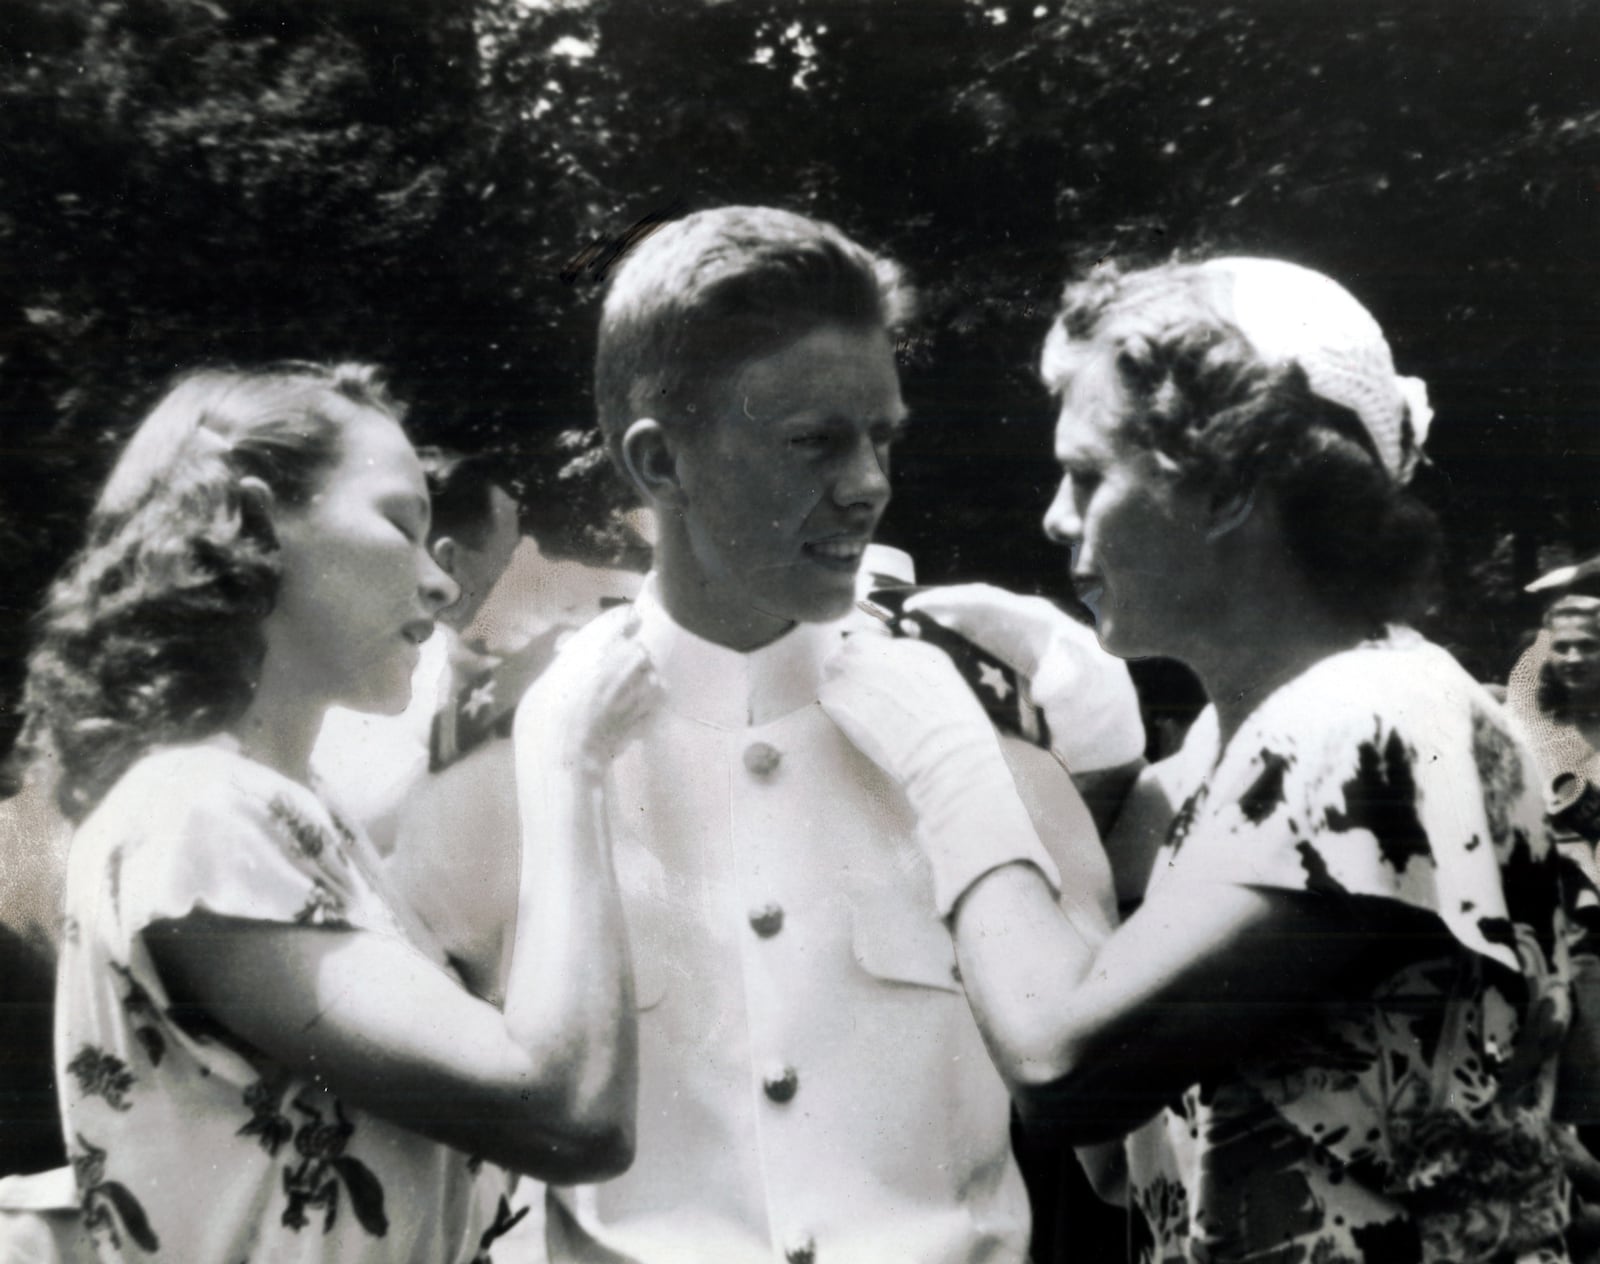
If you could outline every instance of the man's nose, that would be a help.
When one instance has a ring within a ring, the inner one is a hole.
[[[879,445],[868,435],[863,435],[858,440],[835,486],[834,495],[836,502],[843,506],[865,505],[875,509],[882,509],[888,502],[891,490],[888,475],[886,455],[880,456]]]

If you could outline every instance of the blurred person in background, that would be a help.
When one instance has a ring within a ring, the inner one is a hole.
[[[1506,686],[1507,704],[1526,736],[1539,763],[1540,783],[1552,827],[1563,852],[1584,866],[1592,880],[1600,878],[1595,862],[1595,843],[1600,840],[1600,684],[1600,557],[1554,569],[1527,586],[1527,591],[1541,595],[1546,602],[1538,634],[1513,668]]]

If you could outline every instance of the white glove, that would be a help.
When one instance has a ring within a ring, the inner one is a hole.
[[[1128,763],[1144,754],[1145,734],[1136,694],[1125,663],[1103,649],[1089,629],[1043,598],[1018,595],[985,583],[936,588],[908,598],[905,609],[923,612],[1005,662],[1027,680],[1033,702],[1044,710],[1054,749],[1072,773],[1096,772]]]
[[[629,609],[613,628],[575,637],[558,655],[555,663],[527,694],[518,712],[517,725],[523,745],[536,741],[556,754],[564,766],[590,778],[597,777],[636,733],[639,724],[658,704],[664,692],[646,651],[636,638],[639,622],[637,612]]]
[[[1034,864],[1054,889],[1059,890],[1059,874],[1041,844],[1017,791],[990,720],[947,656],[935,648],[912,641],[855,635],[825,665],[819,703],[846,737],[902,787],[917,817],[919,842],[930,862],[939,914],[948,917],[965,891],[987,871],[1016,861]]]

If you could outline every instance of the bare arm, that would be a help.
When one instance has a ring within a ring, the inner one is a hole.
[[[340,1095],[420,1133],[550,1181],[568,1183],[616,1175],[632,1160],[636,1087],[636,1032],[628,951],[599,788],[605,760],[648,703],[648,664],[635,643],[624,638],[605,643],[574,675],[588,686],[570,698],[546,697],[545,711],[519,726],[517,741],[521,825],[539,862],[517,890],[518,918],[504,1013],[476,998],[401,941],[359,930],[334,931],[197,916],[151,928],[152,951],[175,997],[200,1008],[232,1032],[300,1074],[315,1075]]]
[[[386,872],[395,890],[420,914],[470,989],[496,1004],[503,1003],[505,944],[516,926],[520,862],[520,832],[511,741],[499,739],[471,753],[457,763],[421,781],[405,806]]]
[[[971,888],[956,910],[953,931],[966,991],[998,1067],[1012,1087],[1025,1117],[1049,1126],[1077,1145],[1123,1136],[1190,1085],[1260,1049],[1317,1003],[1372,984],[1421,952],[1436,951],[1441,928],[1430,918],[1377,901],[1343,899],[1224,884],[1177,890],[1169,882],[1097,950],[1057,909],[1047,883],[1025,865],[994,870]]]
[[[1108,838],[1116,825],[1143,769],[1147,766],[1142,758],[1107,769],[1073,774],[1072,779],[1079,794],[1090,811],[1097,831],[1102,838]]]
[[[1181,795],[1172,759],[1143,767],[1126,794],[1112,828],[1104,834],[1106,854],[1113,872],[1119,909],[1130,910],[1142,901],[1153,867],[1156,854],[1164,842],[1181,802]]]
[[[196,1007],[253,1047],[301,1075],[313,1076],[346,1100],[438,1141],[546,1179],[597,1179],[626,1167],[626,1138],[577,1125],[566,1102],[571,1094],[558,1070],[540,1051],[517,1043],[500,1011],[466,993],[449,975],[398,939],[365,931],[290,926],[198,915],[154,925],[145,932],[153,957],[180,1008]]]
[[[1080,903],[1095,908],[1105,920],[1107,933],[1116,916],[1111,870],[1101,849],[1090,809],[1079,795],[1076,777],[1070,776],[1054,755],[1020,739],[1003,736],[1000,745],[1018,793],[1042,845],[1055,864],[1060,878],[1060,905],[1070,910]]]

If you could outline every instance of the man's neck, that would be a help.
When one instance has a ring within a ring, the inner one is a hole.
[[[664,539],[658,549],[655,572],[657,588],[662,604],[673,620],[686,630],[707,641],[741,653],[748,653],[777,641],[795,626],[793,621],[758,609],[742,597],[719,586],[692,567],[681,565],[672,544]]]

